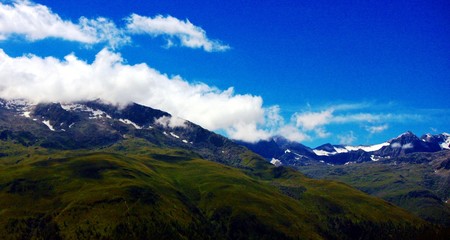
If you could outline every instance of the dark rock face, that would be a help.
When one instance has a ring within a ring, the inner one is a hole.
[[[35,106],[34,112],[34,116],[39,119],[43,119],[48,120],[51,125],[55,127],[55,129],[61,130],[62,129],[67,128],[72,124],[80,121],[81,120],[80,116],[74,113],[67,111],[62,108],[61,104],[57,103],[48,103],[46,104],[39,104]]]
[[[155,109],[148,107],[143,106],[135,103],[131,103],[122,109],[116,106],[105,104],[99,101],[90,101],[83,104],[93,109],[97,109],[102,111],[106,113],[110,116],[115,119],[127,119],[141,126],[153,124],[154,120],[164,116],[170,117],[171,115],[165,112]]]
[[[415,135],[411,132],[406,132],[398,137],[393,139],[389,141],[390,145],[384,147],[378,151],[374,154],[385,157],[387,156],[391,157],[395,157],[410,153],[419,152],[436,152],[441,150],[440,145],[436,142],[427,142],[420,139]]]
[[[237,143],[242,145],[259,154],[265,158],[269,159],[274,158],[276,158],[280,156],[284,153],[284,150],[273,140],[275,139],[272,139],[268,140],[263,140],[256,143],[249,143],[240,141],[236,141]]]
[[[442,161],[438,168],[439,169],[445,169],[450,170],[450,157],[449,159]]]

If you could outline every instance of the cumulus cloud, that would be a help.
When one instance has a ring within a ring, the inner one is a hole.
[[[62,20],[58,15],[53,13],[48,7],[39,4],[35,4],[25,0],[20,1],[14,1],[12,5],[0,3],[0,34],[1,38],[5,39],[11,35],[16,34],[25,36],[27,39],[32,41],[39,40],[50,37],[61,38],[68,40],[88,43],[92,43],[96,41],[95,37],[85,33],[79,26],[69,21]]]
[[[127,18],[127,28],[130,33],[137,34],[146,34],[153,37],[162,36],[167,38],[167,48],[177,44],[173,41],[177,41],[182,46],[192,48],[202,48],[206,51],[210,52],[217,51],[225,51],[231,48],[227,45],[225,45],[216,40],[212,40],[207,37],[205,31],[200,27],[194,25],[188,20],[183,21],[171,16],[166,16],[158,15],[152,18],[138,15],[139,14],[133,14]]]
[[[47,6],[30,2],[26,0],[17,0],[9,4],[0,3],[0,39],[5,40],[12,36],[22,36],[29,41],[35,41],[47,38],[57,38],[70,41],[74,41],[89,44],[94,44],[102,42],[107,42],[112,48],[129,42],[130,38],[124,35],[122,31],[117,28],[113,22],[105,18],[89,19],[83,17],[79,19],[79,23],[76,24],[68,20],[64,20],[57,14],[52,12]]]
[[[0,3],[0,40],[5,40],[13,36],[22,36],[29,41],[35,41],[50,38],[55,38],[92,45],[93,44],[104,43],[113,49],[127,44],[131,42],[130,34],[146,34],[153,37],[162,36],[167,39],[167,47],[178,45],[191,48],[200,48],[208,52],[223,51],[230,49],[230,47],[221,43],[217,40],[212,40],[207,37],[205,30],[193,24],[188,20],[183,21],[171,16],[164,17],[159,15],[154,18],[132,14],[126,18],[127,25],[124,29],[118,28],[114,22],[108,18],[100,17],[93,19],[89,19],[85,17],[80,17],[77,23],[67,20],[62,19],[59,15],[53,12],[45,5],[37,4],[27,0],[16,0],[9,4]]]
[[[271,134],[267,131],[264,130],[260,128],[258,128],[258,124],[254,122],[238,122],[238,123],[231,126],[225,129],[225,130],[227,134],[230,138],[244,141],[249,142],[256,142],[263,139],[267,139],[271,137]]]
[[[192,84],[178,76],[170,77],[161,73],[145,64],[127,65],[119,54],[104,49],[96,55],[95,60],[91,63],[81,60],[73,54],[68,55],[62,60],[51,57],[44,58],[34,55],[29,55],[18,57],[10,57],[4,51],[0,49],[0,97],[9,99],[16,98],[24,98],[36,102],[46,101],[67,102],[99,98],[111,103],[124,105],[130,102],[135,102],[167,111],[172,114],[199,124],[208,129],[213,130],[223,129],[236,139],[254,140],[268,137],[270,133],[260,128],[265,122],[266,110],[263,106],[262,98],[258,96],[235,94],[232,88],[223,91],[202,83]],[[271,110],[270,118],[276,119],[277,111]],[[167,122],[168,126],[175,124],[172,119]]]

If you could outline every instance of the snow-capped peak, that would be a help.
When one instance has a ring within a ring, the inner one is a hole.
[[[399,139],[407,137],[417,137],[415,134],[410,131],[408,131],[406,132],[401,134],[395,138],[393,139],[391,139],[391,141],[397,139]]]
[[[319,149],[314,149],[313,151],[316,155],[321,156],[327,156],[354,151],[362,150],[366,152],[373,152],[379,150],[383,147],[385,146],[389,146],[388,142],[378,144],[372,145],[363,146],[365,145],[353,146],[348,146],[350,145],[342,146],[337,146],[329,145],[333,147],[332,148],[328,147]]]
[[[345,146],[345,148],[349,151],[353,151],[362,150],[366,152],[371,152],[379,150],[383,147],[385,146],[389,146],[389,143],[387,142],[382,143],[373,145],[365,146]]]

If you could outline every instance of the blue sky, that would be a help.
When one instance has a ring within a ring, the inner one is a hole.
[[[275,135],[281,135],[313,147],[326,142],[349,144],[369,144],[382,142],[409,130],[419,135],[429,132],[448,132],[450,107],[449,95],[450,85],[450,4],[446,1],[335,1],[175,1],[171,0],[159,1],[138,0],[130,1],[105,0],[91,1],[1,1],[0,20],[0,47],[4,52],[0,87],[0,97],[22,97],[40,101],[73,100],[100,97],[117,104],[135,101],[168,111],[232,138],[253,141]],[[78,72],[88,81],[72,76]],[[24,23],[14,18],[31,20]],[[50,69],[55,69],[55,74],[49,75]],[[36,89],[42,89],[40,94],[36,94]],[[51,26],[61,27],[53,31]]]

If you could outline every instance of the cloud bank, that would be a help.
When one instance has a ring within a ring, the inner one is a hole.
[[[51,57],[44,58],[33,55],[28,55],[20,57],[10,57],[4,51],[0,49],[0,97],[9,99],[18,98],[28,99],[35,102],[69,102],[90,99],[102,99],[110,103],[124,105],[131,102],[136,102],[166,111],[172,114],[197,123],[211,130],[223,129],[237,138],[251,140],[268,137],[256,127],[260,124],[264,124],[265,112],[262,97],[245,94],[235,94],[232,87],[223,91],[202,83],[192,84],[178,76],[170,77],[145,64],[127,65],[120,55],[104,48],[96,56],[93,62],[89,63],[79,59],[73,54],[68,55],[62,60]]]
[[[127,64],[120,54],[105,48],[97,54],[94,61],[89,63],[80,59],[73,54],[69,54],[63,60],[52,57],[42,57],[30,54],[19,57],[11,57],[0,49],[0,97],[8,99],[22,98],[37,102],[71,102],[75,101],[101,99],[110,103],[121,105],[125,105],[131,102],[135,102],[166,111],[176,116],[194,122],[212,131],[221,130],[230,138],[252,142],[278,135],[293,141],[305,141],[332,136],[327,130],[328,126],[347,124],[372,124],[365,130],[372,134],[381,132],[388,128],[387,122],[398,122],[420,118],[416,115],[394,114],[377,114],[360,112],[348,113],[347,108],[332,107],[319,111],[311,111],[294,113],[288,122],[281,115],[279,106],[264,107],[262,97],[249,94],[236,94],[233,88],[222,90],[207,85],[203,83],[191,83],[179,76],[169,76],[160,72],[144,63],[133,65]],[[335,136],[343,143],[349,144],[357,139],[353,133]],[[183,122],[161,119],[161,123],[172,127],[181,126]],[[351,111],[362,111],[356,108]]]

